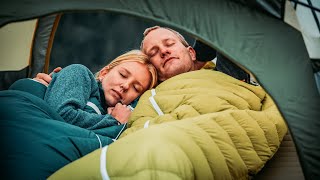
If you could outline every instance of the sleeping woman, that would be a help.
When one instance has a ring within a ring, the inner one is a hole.
[[[83,65],[71,65],[65,68],[60,72],[53,75],[52,83],[48,87],[43,99],[58,112],[63,118],[67,122],[86,129],[95,130],[97,134],[107,135],[108,131],[104,130],[106,128],[126,123],[132,111],[127,106],[145,91],[153,87],[157,81],[156,70],[148,61],[147,57],[138,50],[133,50],[118,57],[98,72],[95,79],[93,74]]]
[[[53,75],[53,79],[48,88],[37,82],[25,79],[14,83],[9,90],[0,92],[0,112],[1,116],[0,125],[0,131],[1,141],[3,145],[1,149],[1,165],[5,168],[3,176],[7,179],[45,179],[54,172],[65,165],[97,149],[112,143],[124,128],[124,124],[128,119],[130,112],[126,106],[132,102],[146,90],[153,87],[157,81],[155,68],[147,62],[147,57],[139,51],[131,51],[120,56],[99,71],[96,77],[85,67],[81,65],[71,65],[65,68],[60,72]]]
[[[111,136],[106,128],[126,123],[132,111],[127,106],[145,91],[153,87],[157,81],[156,71],[154,67],[148,63],[148,59],[144,54],[137,50],[132,50],[118,57],[98,72],[95,77],[88,68],[82,65],[78,64],[69,65],[58,73],[53,74],[51,82],[44,93],[43,98],[66,122],[86,129],[93,130],[98,134],[106,136]],[[16,86],[31,86],[29,85],[19,85],[19,81],[12,89],[20,89]],[[28,84],[34,84],[35,82],[24,79],[20,81],[29,81]]]

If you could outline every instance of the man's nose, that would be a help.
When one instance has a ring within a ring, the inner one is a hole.
[[[170,55],[170,52],[168,48],[163,47],[163,48],[160,49],[161,57],[162,58],[166,57],[169,53]]]

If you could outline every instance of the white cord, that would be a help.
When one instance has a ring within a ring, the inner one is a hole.
[[[106,147],[103,147],[101,151],[100,162],[100,172],[103,180],[110,180],[110,178],[107,172],[106,165],[107,161],[106,160],[106,155],[108,147],[109,146],[104,146]]]
[[[149,97],[149,100],[154,108],[158,114],[158,115],[162,116],[160,115],[164,115],[164,114],[158,105],[154,98],[154,97],[156,94],[155,89],[152,89],[151,91],[152,95],[153,96]]]

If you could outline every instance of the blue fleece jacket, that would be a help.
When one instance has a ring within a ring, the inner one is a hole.
[[[106,113],[107,105],[106,106],[104,95],[100,83],[97,82],[92,72],[86,67],[82,65],[78,64],[73,64],[64,68],[58,73],[53,74],[52,80],[49,85],[45,94],[44,99],[47,103],[59,113],[65,121],[71,124],[84,128],[91,130],[95,130],[96,133],[103,135],[109,131],[102,130],[108,127],[114,126],[118,126],[118,121],[110,115]]]

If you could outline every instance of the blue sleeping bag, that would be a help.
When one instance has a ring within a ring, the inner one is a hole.
[[[1,164],[4,169],[4,179],[45,179],[53,173],[67,164],[101,147],[109,144],[113,142],[112,137],[106,137],[96,134],[92,131],[81,128],[64,122],[62,118],[46,104],[44,100],[30,93],[17,90],[0,91],[0,112],[1,118],[0,122],[1,152]]]

